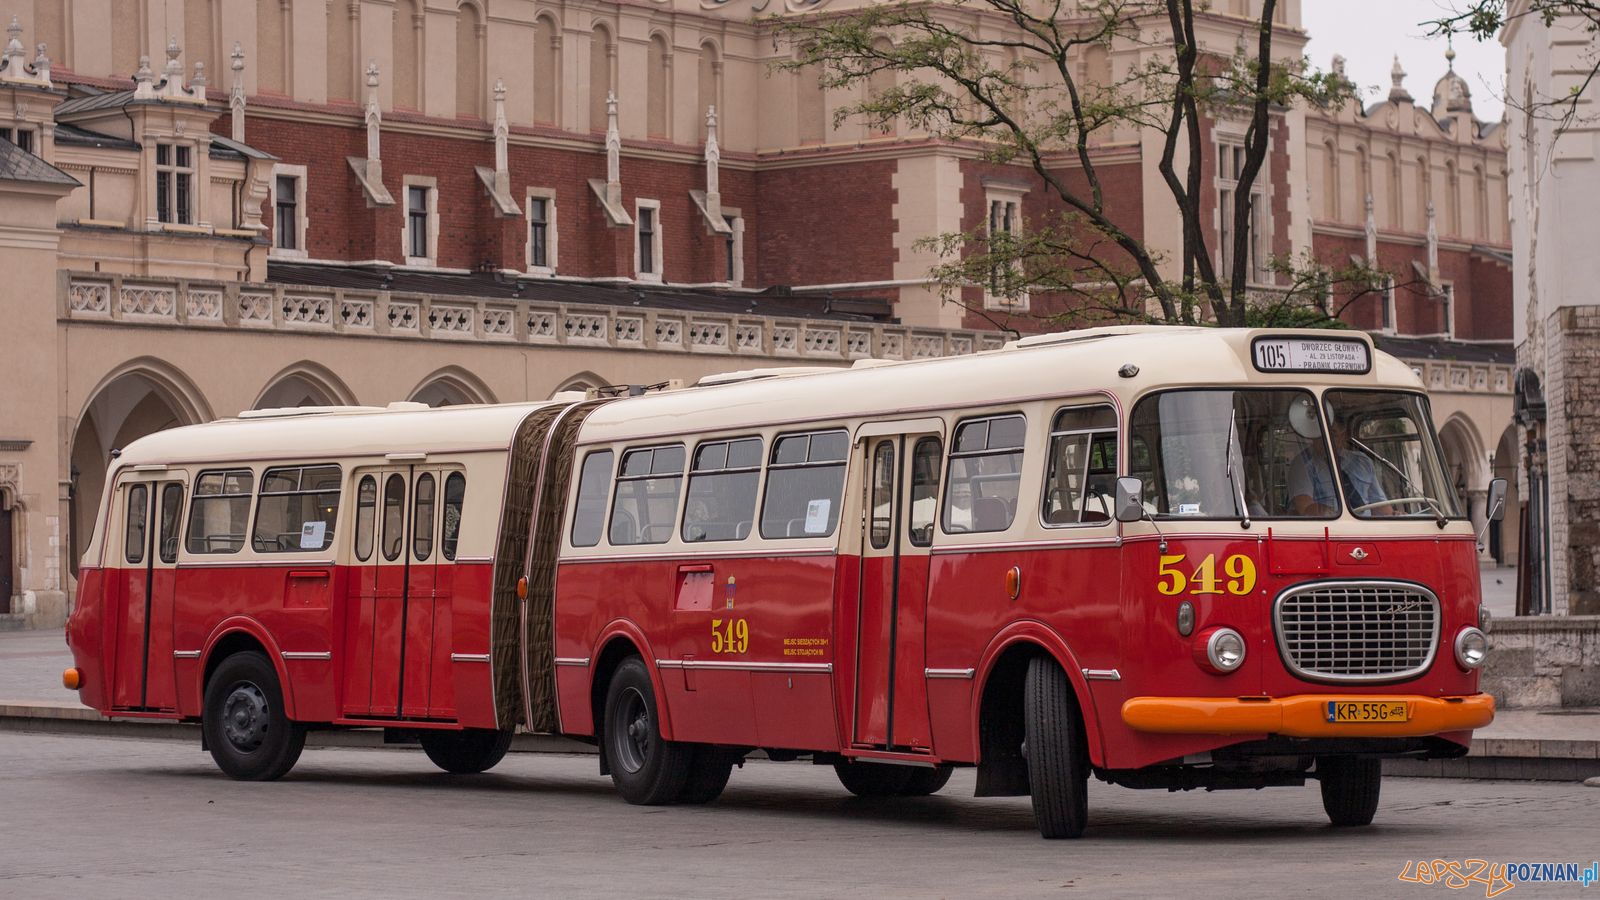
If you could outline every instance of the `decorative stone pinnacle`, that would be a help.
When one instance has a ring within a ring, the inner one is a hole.
[[[19,48],[21,46],[20,37],[23,31],[18,17],[13,15],[11,21],[6,30],[9,36],[7,47],[8,51],[14,41]]]
[[[1453,41],[1450,41],[1447,45],[1447,49],[1445,53],[1445,57],[1447,61],[1448,70],[1453,72],[1453,62],[1456,57],[1456,53],[1453,49]]]
[[[714,105],[709,105],[707,113],[706,122],[708,130],[708,135],[714,135],[715,130],[717,123],[717,115]]]
[[[34,63],[36,69],[41,68],[48,69],[50,62],[46,52],[48,46],[42,42],[36,45],[36,56]]]
[[[135,83],[147,85],[153,80],[153,74],[150,68],[150,57],[142,54],[139,58],[139,64],[134,76]]]
[[[369,88],[377,88],[379,84],[379,68],[375,60],[369,60],[369,64],[366,70],[366,83]]]
[[[240,41],[235,41],[231,53],[231,68],[236,73],[242,72],[244,65],[244,55]]]
[[[608,90],[606,103],[608,118],[614,119],[617,113],[617,99],[614,91]]]
[[[506,95],[506,88],[504,84],[503,79],[497,78],[494,87],[494,95],[496,103],[503,103]]]
[[[1396,53],[1391,70],[1392,87],[1389,96],[1391,101],[1408,101],[1412,99],[1404,87],[1403,82],[1407,74],[1404,70]]]

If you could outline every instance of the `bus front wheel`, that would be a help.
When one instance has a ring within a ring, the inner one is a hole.
[[[639,805],[661,805],[676,802],[683,793],[695,752],[692,746],[664,740],[660,733],[657,701],[645,663],[637,657],[630,657],[619,665],[608,687],[604,711],[604,746],[610,771],[617,790],[628,802]]]
[[[208,749],[219,768],[232,778],[250,781],[268,781],[280,778],[294,766],[304,748],[305,727],[288,720],[277,675],[269,660],[259,652],[246,651],[230,655],[219,664],[206,685],[202,723]]]
[[[1380,760],[1348,757],[1319,757],[1316,766],[1324,808],[1332,824],[1340,827],[1363,826],[1370,824],[1374,817],[1379,801],[1382,777]]]
[[[1065,672],[1051,659],[1039,657],[1030,660],[1024,687],[1025,749],[1036,823],[1041,835],[1048,839],[1080,837],[1087,824],[1087,784],[1089,768],[1085,742],[1075,694]]]
[[[428,758],[444,771],[453,774],[478,774],[491,769],[501,761],[509,750],[513,735],[512,730],[468,729],[461,731],[424,731],[419,736],[419,741]]]

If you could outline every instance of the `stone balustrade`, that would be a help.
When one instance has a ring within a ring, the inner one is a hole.
[[[240,331],[330,333],[356,337],[643,350],[821,362],[844,362],[866,358],[899,360],[963,355],[1000,347],[1006,337],[999,333],[932,329],[864,322],[760,316],[392,292],[369,292],[300,285],[232,283],[67,271],[59,273],[58,314],[61,320]]]

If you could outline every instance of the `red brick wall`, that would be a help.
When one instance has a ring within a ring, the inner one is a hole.
[[[1467,251],[1441,249],[1438,254],[1439,280],[1453,284],[1455,300],[1456,337],[1466,340],[1509,340],[1512,336],[1511,307],[1511,272],[1507,267]],[[1431,335],[1445,332],[1444,306],[1438,297],[1428,295],[1413,263],[1426,270],[1426,247],[1422,245],[1379,240],[1377,269],[1393,274],[1398,287],[1396,293],[1396,333],[1404,335]],[[1313,237],[1314,255],[1321,263],[1335,269],[1349,267],[1351,256],[1365,256],[1365,239],[1319,234]],[[1377,293],[1351,302],[1348,292],[1334,297],[1334,309],[1347,304],[1342,318],[1355,327],[1372,330],[1381,328],[1381,299]]]
[[[404,177],[429,175],[437,180],[439,221],[437,265],[449,268],[525,268],[526,219],[497,217],[475,166],[493,166],[493,142],[489,135],[454,137],[385,132],[382,141],[385,185],[396,201],[393,207],[370,209],[346,157],[365,157],[365,130],[357,119],[347,126],[249,118],[245,141],[287,163],[307,166],[307,252],[312,258],[355,262],[376,259],[403,263]],[[598,141],[592,152],[511,146],[508,155],[512,199],[522,207],[529,187],[551,188],[556,192],[558,273],[583,277],[632,276],[635,230],[610,226],[587,180],[605,177],[605,155]],[[726,279],[725,238],[711,233],[687,192],[705,187],[703,165],[626,157],[620,162],[624,206],[632,216],[636,198],[659,199],[664,279],[670,283],[705,283]],[[740,209],[746,228],[744,255],[747,286],[758,284],[761,207],[751,173],[724,167],[719,178],[724,206]],[[220,134],[228,131],[227,115],[214,126]]]
[[[753,239],[747,225],[746,247],[755,244],[756,266],[747,268],[747,285],[818,284],[892,280],[898,252],[894,246],[893,207],[897,197],[892,178],[898,165],[891,159],[764,170],[754,176],[755,202],[762,219]]]

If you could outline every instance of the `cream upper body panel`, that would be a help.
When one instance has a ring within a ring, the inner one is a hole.
[[[584,423],[579,444],[635,441],[789,423],[834,422],[1021,403],[1031,400],[1095,393],[1111,394],[1126,410],[1139,395],[1154,389],[1211,385],[1310,385],[1421,390],[1422,383],[1405,363],[1373,348],[1369,337],[1361,332],[1282,329],[1230,329],[1160,326],[1119,326],[1028,338],[998,350],[970,355],[716,385],[630,398],[598,408]],[[1337,338],[1362,341],[1369,349],[1373,364],[1366,374],[1263,373],[1251,361],[1253,340],[1264,337]],[[1118,373],[1129,364],[1138,369],[1130,378]]]

